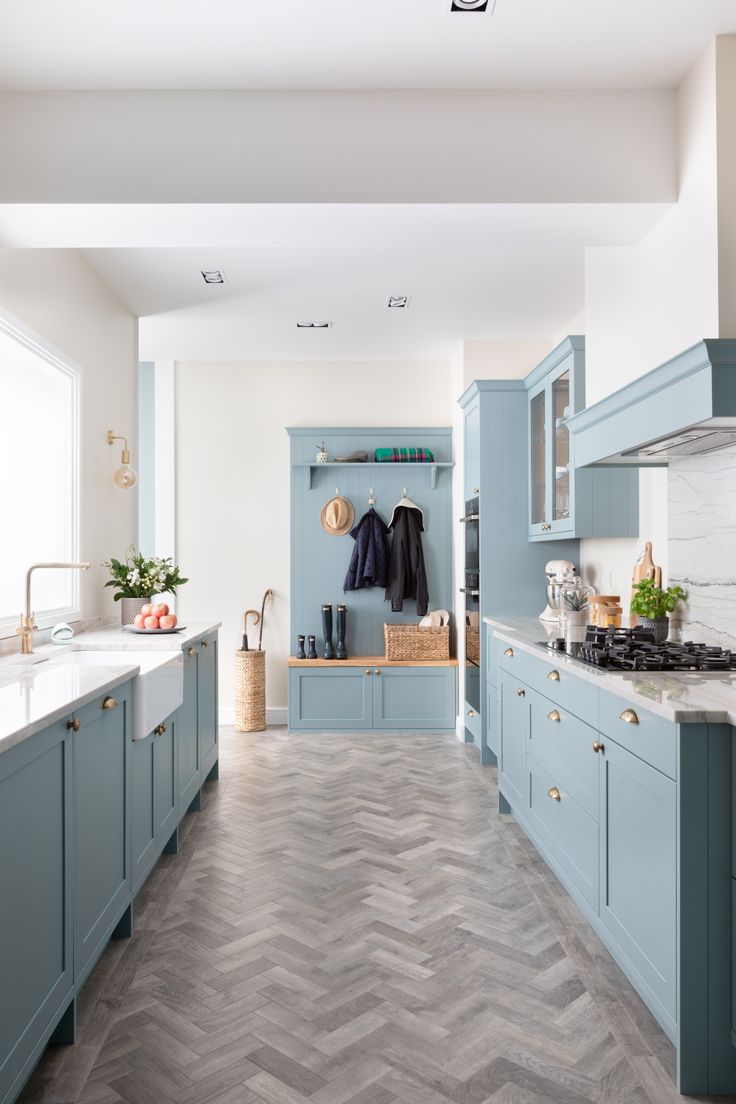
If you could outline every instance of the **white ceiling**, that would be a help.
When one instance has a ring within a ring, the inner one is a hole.
[[[674,87],[713,34],[736,32],[735,0],[497,0],[495,13],[449,13],[450,0],[197,0],[63,0],[0,0],[0,89],[308,89],[640,88]]]
[[[141,319],[141,356],[145,359],[168,357],[180,360],[450,359],[460,340],[551,339],[581,310],[584,302],[584,250],[587,245],[634,245],[668,209],[667,205],[444,205],[225,207],[175,209],[148,228],[158,245],[141,247],[146,234],[145,219],[117,230],[113,248],[89,248],[84,255],[119,296]],[[296,321],[320,318],[334,323],[329,331],[297,331]],[[200,269],[223,269],[228,282],[223,286],[205,286]],[[389,294],[412,296],[408,311],[387,310],[385,303]],[[185,239],[189,247],[170,248],[170,242]],[[180,224],[187,218],[189,228],[184,236]]]

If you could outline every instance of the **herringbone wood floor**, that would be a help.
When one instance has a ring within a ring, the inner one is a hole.
[[[80,1003],[80,1041],[73,1047],[49,1049],[22,1097],[23,1104],[172,1104],[542,1104],[654,1104],[675,1100],[672,1047],[511,818],[498,817],[492,797],[496,771],[479,768],[476,753],[449,736],[290,736],[278,729],[246,737],[224,729],[221,782],[207,785],[205,811],[186,818],[181,853],[163,858],[136,903],[136,937],[111,944],[87,985]]]

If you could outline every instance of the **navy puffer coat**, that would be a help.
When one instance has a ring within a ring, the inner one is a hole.
[[[375,586],[385,587],[387,583],[389,558],[388,540],[389,528],[374,508],[370,508],[350,532],[355,542],[349,567],[344,584],[344,590],[349,591]]]

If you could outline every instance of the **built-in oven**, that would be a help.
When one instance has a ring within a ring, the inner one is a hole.
[[[466,668],[465,672],[466,700],[469,706],[480,714],[480,581],[479,558],[479,500],[476,496],[465,503],[465,514],[461,520],[465,531],[465,560],[464,585],[461,589],[465,600],[465,646]]]

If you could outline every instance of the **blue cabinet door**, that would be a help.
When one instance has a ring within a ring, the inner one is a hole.
[[[81,709],[78,714],[79,728],[74,734],[75,891],[75,949],[74,962],[75,980],[83,979],[93,966],[130,899],[131,887],[128,811],[130,798],[130,757],[132,716],[130,682]]]
[[[370,729],[373,724],[373,668],[352,667],[289,667],[289,724],[292,729],[312,731],[360,731]]]
[[[528,806],[527,787],[526,754],[530,723],[530,699],[533,691],[507,674],[502,674],[498,690],[498,710],[500,741],[499,770],[499,788],[511,805],[523,809]]]
[[[146,877],[157,856],[157,835],[154,811],[155,760],[155,747],[156,737],[152,732],[147,738],[132,742],[131,789],[131,864],[133,892],[135,893]]]
[[[178,713],[179,720],[177,737],[178,751],[178,771],[179,815],[185,813],[201,787],[198,726],[198,675],[199,649],[193,645],[184,648],[183,665],[183,701]]]
[[[674,1032],[676,1022],[677,1002],[676,947],[677,933],[677,787],[675,782],[610,739],[606,741],[601,763],[601,874],[600,919],[646,991],[648,1002],[653,1001]]]
[[[464,417],[464,482],[465,500],[478,496],[480,489],[480,404],[477,402],[466,410]]]
[[[456,669],[452,667],[379,667],[373,668],[373,727],[382,729],[431,731],[442,730],[454,730],[456,726]]]
[[[153,802],[155,831],[157,842],[157,853],[159,853],[170,837],[178,822],[177,747],[179,716],[178,710],[163,725],[160,731],[155,734],[153,749]]]
[[[217,689],[218,667],[218,647],[217,634],[211,634],[201,640],[198,647],[197,684],[198,699],[197,711],[199,764],[203,781],[218,758],[218,704]]]
[[[65,723],[59,722],[2,754],[0,763],[0,1099],[14,1099],[39,1056],[39,1052],[73,993],[72,898],[73,845],[71,741]]]

